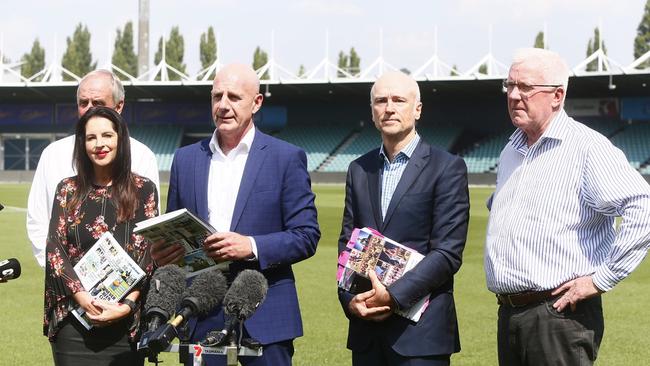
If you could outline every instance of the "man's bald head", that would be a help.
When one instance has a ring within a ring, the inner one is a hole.
[[[376,89],[385,85],[401,85],[406,88],[409,92],[413,92],[415,96],[415,101],[420,103],[420,92],[419,87],[416,81],[410,76],[402,72],[398,71],[390,71],[381,75],[372,86],[370,94],[371,102],[372,102]]]
[[[258,94],[260,87],[260,82],[257,75],[251,66],[243,64],[234,63],[224,66],[216,75],[213,84],[213,88],[219,83],[236,83],[246,90],[247,93]]]

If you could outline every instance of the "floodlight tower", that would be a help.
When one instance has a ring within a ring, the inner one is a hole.
[[[149,52],[149,0],[139,0],[139,12],[138,35],[138,71],[137,69],[138,76],[148,72]]]

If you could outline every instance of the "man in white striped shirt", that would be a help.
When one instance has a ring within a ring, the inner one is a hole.
[[[622,152],[605,137],[568,117],[563,108],[568,82],[569,70],[562,58],[554,52],[538,49],[522,49],[516,54],[507,79],[504,83],[511,120],[517,129],[501,153],[495,193],[488,203],[490,210],[485,253],[485,268],[488,288],[497,295],[499,304],[498,345],[500,365],[581,365],[595,361],[604,328],[600,294],[610,290],[633,271],[645,257],[650,244],[650,188],[641,175],[630,166]],[[623,218],[617,231],[614,221],[617,215]]]

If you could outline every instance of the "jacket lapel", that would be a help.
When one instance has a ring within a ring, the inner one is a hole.
[[[430,152],[429,146],[422,141],[420,141],[409,161],[394,192],[387,210],[382,227],[382,231],[386,228],[396,208],[399,204],[404,195],[411,187],[421,173],[429,158]]]
[[[198,216],[208,221],[208,197],[207,193],[211,156],[212,158],[212,153],[209,147],[209,143],[210,139],[205,139],[201,144],[201,154],[197,155],[194,162],[195,166],[194,167],[195,177],[194,181],[195,187],[194,187],[196,207]]]
[[[380,231],[382,222],[381,215],[381,204],[380,206],[381,184],[380,174],[383,164],[382,160],[377,150],[376,159],[372,160],[375,163],[370,166],[367,174],[368,180],[368,189],[369,199],[371,203],[375,224],[374,228]]]
[[[241,180],[239,189],[233,213],[230,230],[235,232],[242,214],[255,183],[258,174],[262,166],[267,155],[264,150],[267,148],[268,144],[266,140],[266,135],[256,129],[254,139],[252,143]]]

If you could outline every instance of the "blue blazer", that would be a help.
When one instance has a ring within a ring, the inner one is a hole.
[[[354,351],[362,351],[370,346],[372,341],[390,345],[395,352],[407,357],[417,357],[435,355],[447,355],[461,350],[453,294],[453,277],[460,267],[467,234],[469,215],[469,201],[466,165],[462,159],[420,141],[406,167],[390,202],[385,219],[381,220],[381,178],[383,163],[377,148],[351,163],[347,174],[345,204],[341,235],[339,241],[339,254],[344,249],[354,227],[373,227],[391,239],[417,250],[426,256],[419,264],[388,288],[400,308],[410,307],[422,297],[429,294],[430,304],[417,324],[395,314],[382,322],[364,321],[347,312],[348,304],[354,295],[339,289],[339,299],[349,321],[348,348]]]
[[[248,268],[261,271],[268,280],[269,288],[265,301],[245,323],[245,327],[249,334],[264,344],[273,343],[298,337],[303,334],[302,325],[293,273],[291,265],[314,255],[320,235],[314,199],[304,151],[290,144],[262,133],[257,130],[247,159],[235,205],[230,230],[255,239],[258,251],[258,261],[238,261],[231,264],[230,270],[232,278],[242,270]],[[209,147],[209,138],[179,149],[175,153],[171,169],[167,211],[185,208],[208,221],[207,191],[209,170],[212,153]],[[218,307],[206,318],[190,324],[193,340],[201,340],[208,331],[222,329],[224,321],[222,309]]]

